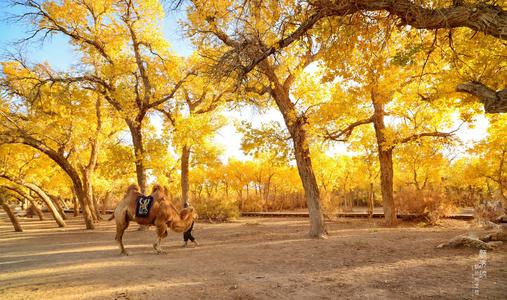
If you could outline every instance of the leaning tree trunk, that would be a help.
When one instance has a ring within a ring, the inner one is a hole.
[[[304,190],[305,198],[309,212],[310,224],[310,229],[309,236],[319,238],[327,236],[327,232],[321,207],[321,203],[320,194],[316,178],[313,170],[307,134],[305,127],[306,125],[306,118],[297,116],[297,112],[295,106],[290,100],[288,91],[284,92],[273,92],[273,96],[284,118],[285,123],[290,133],[294,145],[295,155],[298,171]]]
[[[16,232],[23,232],[23,230],[16,215],[13,213],[9,205],[7,204],[2,200],[0,200],[0,203],[3,209],[7,214]]]
[[[34,198],[30,195],[19,188],[11,186],[6,186],[6,188],[11,190],[18,194],[20,197],[25,199],[29,201],[31,209],[33,209],[37,215],[40,221],[44,221],[44,217],[43,213],[39,207],[38,207],[36,202]]]
[[[87,229],[94,229],[93,221],[87,209],[87,201],[83,190],[83,186],[77,170],[68,160],[68,159],[59,152],[49,147],[41,141],[27,135],[23,132],[13,132],[13,134],[5,136],[2,136],[4,142],[14,144],[19,143],[27,145],[36,149],[45,154],[62,168],[71,180],[77,196],[84,213],[84,218]],[[55,207],[51,204],[53,208]]]
[[[37,194],[44,202],[50,211],[52,215],[59,227],[65,227],[66,225],[62,217],[48,195],[41,189],[36,185],[31,183],[23,183],[25,186]]]
[[[374,93],[372,93],[372,97],[374,109],[374,126],[377,142],[379,157],[381,181],[381,190],[384,214],[386,225],[391,226],[397,224],[397,219],[393,193],[393,170],[392,149],[389,145],[385,146],[386,139],[384,129],[385,131],[384,115],[385,117],[384,105],[375,99]]]
[[[310,231],[309,233],[311,237],[323,237],[327,235],[327,232],[321,207],[321,202],[319,189],[313,169],[307,140],[306,139],[306,133],[303,129],[295,127],[293,141],[294,142],[295,156],[298,168],[299,175],[302,181],[305,194],[305,199],[308,207],[310,219]]]
[[[182,198],[183,204],[188,203],[189,181],[189,169],[190,149],[191,147],[185,144],[182,148],[181,161],[181,180]]]
[[[40,208],[36,206],[37,205],[33,202],[29,200],[31,204],[30,208],[31,207],[34,210],[38,217],[41,222],[42,220],[43,222],[44,218],[43,214]]]
[[[61,204],[60,204],[58,196],[48,195],[52,200],[55,205],[55,206],[62,217],[62,219],[67,220],[67,217]]]
[[[290,98],[290,76],[282,84],[277,75],[274,67],[264,60],[259,65],[270,81],[272,87],[269,92],[275,101],[280,112],[281,112],[294,145],[295,157],[298,168],[299,175],[304,189],[305,198],[309,212],[310,228],[309,237],[320,238],[327,236],[327,232],[321,207],[321,201],[320,194],[316,178],[313,169],[311,159],[308,139],[306,130],[307,122],[306,115],[299,116],[295,105]]]
[[[144,152],[142,132],[141,126],[140,122],[127,119],[126,118],[126,122],[130,130],[134,147],[135,163],[136,168],[136,172],[138,184],[141,190],[141,193],[146,194],[146,178],[144,162]]]

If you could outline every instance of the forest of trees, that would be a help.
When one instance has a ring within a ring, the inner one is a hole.
[[[0,83],[0,184],[2,207],[10,212],[9,204],[29,206],[42,220],[41,205],[48,209],[58,226],[65,227],[66,207],[82,213],[87,230],[95,227],[104,208],[114,207],[130,183],[137,183],[146,194],[149,185],[156,182],[166,186],[174,203],[190,200],[202,217],[224,220],[245,211],[307,209],[310,214],[310,237],[326,236],[325,215],[356,206],[383,206],[386,224],[397,224],[396,212],[441,213],[498,199],[507,205],[507,1],[336,0],[332,1],[269,0],[164,2],[156,0],[19,0],[12,2],[24,12],[14,18],[32,29],[25,42],[54,35],[66,36],[80,63],[64,71],[45,63],[34,63],[20,51],[2,60]],[[175,54],[161,30],[166,11],[175,8],[185,11],[186,17],[179,30],[194,44],[195,52],[186,57]],[[251,159],[224,158],[225,149],[214,140],[219,130],[232,122],[242,137],[242,150]],[[280,122],[231,121],[230,116],[248,110],[281,114]],[[476,125],[479,118],[488,120],[487,134],[472,142],[459,133]],[[334,151],[346,146],[346,154]]]

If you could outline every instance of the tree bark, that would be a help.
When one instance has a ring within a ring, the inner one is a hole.
[[[496,91],[483,84],[479,82],[470,82],[468,83],[459,84],[456,89],[457,91],[462,92],[468,93],[477,97],[483,103],[484,107],[486,113],[507,113],[507,87],[502,90]]]
[[[40,221],[44,221],[44,216],[42,211],[41,210],[37,205],[35,199],[21,189],[13,186],[9,186],[5,185],[5,188],[15,192],[16,193],[22,198],[23,198],[29,201],[31,205],[30,205],[37,215]]]
[[[112,195],[112,193],[111,191],[107,191],[105,196],[102,202],[102,214],[105,215],[106,213],[106,211],[110,203]]]
[[[374,185],[371,181],[370,183],[368,197],[368,212],[369,218],[372,218],[374,209],[374,189],[373,185]]]
[[[59,213],[62,217],[63,220],[67,220],[67,217],[62,206],[58,197],[59,196],[48,195],[55,205]]]
[[[77,189],[76,192],[77,198],[79,202],[79,206],[81,207],[86,227],[86,229],[95,229],[94,220],[92,209],[90,205],[91,201],[91,200],[87,191],[86,193],[83,189]]]
[[[88,192],[84,190],[83,183],[76,173],[77,178],[72,179],[73,182],[75,193],[83,214],[83,218],[85,223],[86,229],[95,229],[93,213],[91,207],[91,199]],[[79,213],[79,209],[77,209],[78,215]]]
[[[96,214],[96,210],[93,199],[93,187],[91,181],[90,175],[90,171],[88,168],[84,168],[80,171],[82,171],[83,185],[83,189],[82,193],[84,197],[82,202],[85,202],[85,205],[81,204],[84,209],[83,213],[86,215],[88,214],[91,219],[92,222],[97,222],[98,218]]]
[[[189,179],[189,163],[191,146],[187,146],[186,144],[182,147],[181,158],[181,182],[182,198],[183,204],[188,203]]]
[[[74,215],[75,217],[79,216],[80,212],[79,202],[77,194],[75,189],[72,185],[71,189],[72,191],[72,197],[73,205]]]
[[[130,130],[131,135],[134,148],[135,164],[136,168],[136,172],[138,184],[141,190],[141,193],[146,194],[146,178],[144,162],[144,150],[141,123],[137,121],[133,121],[129,119],[125,119],[126,122]]]
[[[318,0],[313,2],[304,13],[307,17],[290,34],[284,34],[282,38],[268,47],[250,52],[255,53],[245,62],[245,45],[253,44],[242,35],[240,39],[233,39],[221,32],[214,32],[215,36],[227,45],[234,48],[234,52],[240,59],[230,59],[231,53],[227,52],[223,58],[217,61],[230,61],[234,64],[223,68],[227,70],[239,70],[239,77],[242,78],[269,57],[284,48],[299,40],[304,36],[319,22],[330,17],[343,17],[367,11],[383,11],[397,17],[400,21],[400,25],[409,25],[414,28],[421,29],[448,29],[465,27],[502,39],[507,40],[507,12],[497,5],[481,3],[473,4],[463,4],[437,8],[427,8],[420,5],[417,1],[407,0]]]
[[[101,103],[101,98],[97,97],[95,105],[96,115],[97,121],[96,125],[95,134],[90,141],[91,150],[88,162],[88,164],[84,167],[81,166],[82,178],[84,193],[86,197],[85,199],[87,202],[93,221],[97,222],[101,218],[96,199],[93,192],[92,179],[93,174],[96,168],[97,161],[99,149],[99,137],[102,126]]]
[[[321,200],[320,193],[315,175],[313,170],[307,133],[307,120],[305,115],[298,116],[297,108],[290,98],[290,87],[293,77],[291,74],[281,83],[271,64],[265,61],[260,64],[261,70],[268,78],[272,86],[269,92],[272,97],[275,101],[280,112],[281,112],[294,145],[295,157],[299,174],[304,190],[304,195],[309,212],[310,226],[309,236],[313,238],[324,238],[328,235],[321,207]],[[302,62],[305,66],[312,60],[309,56],[307,61]]]
[[[92,193],[92,198],[93,204],[94,214],[97,220],[103,220],[99,207],[99,202],[95,193]]]
[[[37,194],[44,202],[46,204],[52,215],[59,227],[65,227],[66,225],[62,217],[53,203],[49,196],[40,188],[36,185],[35,184],[23,182],[22,184]]]
[[[25,182],[19,179],[12,178],[4,174],[5,175],[0,175],[1,177],[10,181],[18,185],[23,186],[29,189],[37,194],[47,206],[54,218],[59,227],[65,227],[65,223],[52,201],[46,193],[40,188],[37,185],[30,183]]]
[[[75,217],[79,216],[80,207],[79,206],[79,202],[77,196],[73,196],[73,205],[74,215]]]
[[[40,221],[43,221],[44,220],[44,216],[41,209],[33,202],[31,202],[31,206],[30,207],[34,210],[38,217]]]
[[[307,125],[305,117],[297,117],[297,112],[293,103],[290,101],[288,93],[273,93],[276,102],[284,118],[287,127],[289,131],[294,145],[295,155],[298,171],[304,190],[305,198],[308,208],[310,220],[310,229],[309,233],[310,237],[319,238],[327,236],[327,232],[321,207],[320,193],[315,175],[313,170],[307,134],[305,126]]]
[[[385,126],[384,119],[385,113],[383,104],[375,98],[374,92],[372,92],[372,98],[374,109],[374,126],[377,142],[380,166],[381,186],[381,190],[383,202],[383,208],[386,225],[392,226],[397,224],[396,208],[395,208],[393,192],[393,170],[392,147],[384,145],[386,141],[385,134]]]
[[[13,213],[9,205],[7,204],[2,200],[0,200],[0,203],[3,209],[7,214],[16,232],[23,232],[23,230],[16,215]]]
[[[18,143],[27,145],[36,149],[47,155],[51,159],[61,167],[64,172],[68,175],[72,182],[77,196],[83,211],[84,219],[87,229],[94,229],[93,221],[87,204],[89,203],[83,190],[83,185],[76,169],[62,154],[49,147],[41,141],[36,139],[31,136],[26,135],[22,132],[12,131],[0,134],[0,142],[14,144]]]

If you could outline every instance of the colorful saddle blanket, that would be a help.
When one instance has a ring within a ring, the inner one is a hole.
[[[136,201],[136,217],[148,217],[150,211],[153,204],[154,200],[152,196],[143,196],[145,195],[138,197]]]

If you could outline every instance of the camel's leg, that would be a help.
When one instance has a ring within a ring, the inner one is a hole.
[[[163,224],[159,224],[161,225],[157,226],[157,234],[158,238],[156,242],[153,245],[154,248],[157,252],[159,254],[163,252],[160,247],[161,241],[163,238],[167,237],[168,233],[167,231],[168,229],[166,224],[165,223]]]
[[[129,225],[129,221],[125,214],[125,216],[121,218],[116,218],[116,222],[117,230],[115,239],[119,244],[121,252],[121,254],[125,255],[129,255],[125,248],[123,242],[122,238],[125,231],[128,227]]]

